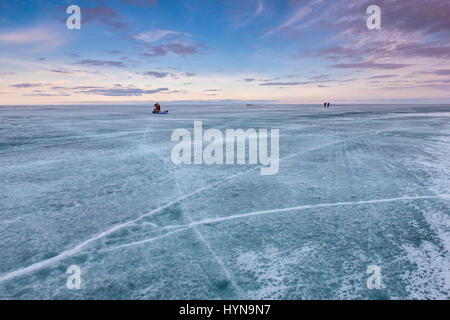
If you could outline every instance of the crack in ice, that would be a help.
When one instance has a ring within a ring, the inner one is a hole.
[[[226,221],[267,214],[294,211],[327,207],[348,206],[369,204],[386,203],[401,201],[426,200],[435,199],[449,199],[449,194],[440,194],[442,195],[426,196],[409,196],[393,198],[367,200],[348,202],[325,203],[312,205],[305,205],[275,209],[256,211],[247,213],[239,214],[216,218],[209,218],[193,222],[186,225],[173,225],[164,227],[163,229],[168,228],[180,228],[168,234],[172,234],[186,230],[200,225],[204,225],[218,223]],[[161,237],[161,236],[152,238],[126,244],[109,249],[109,250],[113,250],[151,242]]]
[[[236,174],[234,174],[224,179],[212,184],[195,190],[148,212],[134,219],[121,223],[95,235],[89,238],[72,248],[64,251],[54,257],[37,262],[30,265],[4,274],[0,276],[0,283],[10,280],[19,276],[45,268],[53,264],[78,253],[82,251],[83,248],[89,244],[125,227],[129,226],[145,218],[153,215],[173,205],[202,192],[209,190],[217,186],[225,183],[233,179],[258,169],[262,166],[260,165]],[[302,154],[320,149],[338,143],[336,142],[332,142],[300,151],[274,161],[280,162],[279,161],[291,158]]]
[[[231,274],[224,264],[222,260],[214,253],[210,245],[195,225],[192,228],[197,235],[200,240],[206,247],[210,253],[223,270],[227,279],[227,280],[231,280],[232,278]],[[185,212],[186,216],[190,222],[189,225],[193,223],[195,221],[193,221],[188,209],[187,208],[183,202],[182,205],[184,213]],[[181,193],[178,182],[175,180],[176,188],[178,193],[181,194]]]

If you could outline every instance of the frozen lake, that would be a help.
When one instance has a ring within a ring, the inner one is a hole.
[[[450,106],[338,106],[325,109],[320,106],[282,106],[169,106],[169,115],[152,115],[150,107],[120,106],[0,107],[0,298],[5,299],[287,299],[381,299],[450,298]],[[193,120],[202,120],[204,129],[276,128],[280,130],[280,158],[278,175],[261,176],[257,165],[173,165],[170,155],[175,142],[170,141],[173,129],[184,128],[193,131]],[[67,268],[74,264],[81,269],[81,290],[66,289]],[[366,284],[370,264],[381,269],[381,289],[368,289]]]

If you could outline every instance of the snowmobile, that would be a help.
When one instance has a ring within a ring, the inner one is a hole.
[[[159,103],[155,103],[154,105],[154,109],[152,113],[157,114],[167,114],[168,112],[168,110],[161,111]]]

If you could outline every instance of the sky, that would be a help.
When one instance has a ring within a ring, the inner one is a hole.
[[[263,101],[281,103],[412,103],[450,103],[450,1],[446,0],[278,0],[92,0],[88,1],[0,0],[0,105],[104,103],[147,103],[155,101]],[[67,29],[67,7],[71,5],[79,5],[81,12],[81,29]],[[371,16],[366,9],[371,5],[380,6],[380,29],[369,29],[366,22]]]

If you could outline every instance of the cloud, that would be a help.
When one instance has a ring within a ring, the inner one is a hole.
[[[394,55],[392,50],[398,45],[394,40],[381,40],[363,41],[357,40],[357,43],[354,43],[355,39],[348,39],[349,44],[352,47],[346,46],[332,46],[325,48],[323,48],[317,51],[309,52],[309,55],[316,56],[322,56],[333,59],[341,58],[345,58],[354,60],[358,60],[368,56],[373,57],[385,57]]]
[[[151,76],[157,78],[164,78],[171,74],[167,72],[148,71],[143,73],[145,75]]]
[[[441,58],[450,58],[450,46],[438,46],[426,44],[421,44],[414,42],[410,42],[412,43],[401,44],[395,47],[394,52],[402,56],[407,57],[420,57]]]
[[[440,90],[444,90],[448,91],[450,87],[450,79],[445,79],[447,80],[429,80],[419,81],[415,83],[407,84],[409,83],[403,84],[402,82],[398,82],[394,84],[390,84],[387,86],[383,86],[385,85],[378,86],[383,90],[409,90],[407,89],[413,90],[417,90],[425,88],[430,88]]]
[[[313,82],[268,82],[264,83],[261,83],[258,85],[263,86],[291,86],[304,85],[312,83]]]
[[[446,83],[444,84],[450,83],[450,79],[442,79],[438,80],[427,80],[419,81],[416,83],[423,84],[441,84]]]
[[[42,27],[35,28],[29,28],[11,32],[7,32],[0,34],[0,41],[9,43],[14,44],[23,44],[41,42],[45,42],[58,40],[54,32]]]
[[[171,30],[157,29],[151,29],[151,30],[139,34],[134,36],[135,39],[143,41],[147,43],[153,43],[168,37],[172,39],[185,36],[191,36],[187,33],[179,32]]]
[[[373,58],[394,57],[394,56],[406,58],[420,57],[431,58],[450,58],[450,46],[439,46],[431,43],[423,44],[415,42],[409,42],[397,43],[394,41],[374,41],[362,45],[358,48],[352,47],[334,46],[322,49],[311,54],[321,56],[333,59],[344,58],[356,60],[369,56]]]
[[[245,26],[254,21],[265,12],[265,6],[263,0],[247,0],[245,1],[224,1],[225,7],[225,11],[232,19],[234,28],[240,28]]]
[[[59,94],[45,93],[32,93],[30,94],[24,94],[21,96],[39,96],[48,97],[65,96],[71,96],[68,94],[63,93]]]
[[[184,77],[192,77],[196,75],[193,73],[188,72],[182,73],[161,72],[159,71],[146,71],[148,72],[139,73],[138,71],[138,74],[140,74],[153,77],[156,78],[162,78],[171,77],[175,79],[178,79]]]
[[[333,47],[324,48],[314,53],[314,55],[323,56],[336,56],[348,58],[353,58],[356,56],[360,56],[363,52],[368,52],[361,49],[343,47],[341,46],[331,46]]]
[[[128,29],[128,23],[126,23],[121,15],[117,13],[117,11],[109,7],[105,6],[99,7],[83,7],[82,12],[82,19],[83,23],[100,23],[110,28],[110,30],[115,31],[124,30]]]
[[[183,42],[178,41],[174,41],[163,45],[153,46],[147,47],[147,51],[142,53],[143,56],[148,57],[164,56],[169,53],[173,53],[177,55],[184,56],[196,54],[198,53],[197,47]]]
[[[59,86],[54,86],[50,89],[55,90],[80,90],[97,89],[101,89],[106,87],[94,86],[77,86],[73,87]]]
[[[22,29],[15,31],[11,31],[0,33],[0,43],[4,43],[8,45],[25,45],[34,47],[33,51],[44,51],[52,49],[58,47],[64,43],[63,37],[61,36],[59,32],[54,30],[49,27],[45,27],[37,26],[39,27],[34,27]]]
[[[390,65],[363,65],[364,61],[383,62],[386,58],[395,59],[411,59],[410,64],[418,63],[412,58],[441,59],[450,59],[450,21],[448,17],[450,12],[450,2],[437,0],[419,1],[412,1],[411,5],[405,6],[405,2],[401,0],[383,1],[380,5],[382,11],[381,30],[373,31],[368,30],[365,26],[367,16],[365,11],[369,4],[377,4],[370,0],[353,1],[343,0],[329,7],[327,12],[328,16],[337,18],[326,20],[324,16],[317,22],[319,30],[333,30],[336,34],[333,39],[339,41],[339,45],[323,48],[313,52],[314,56],[323,56],[332,60],[349,59],[346,63],[340,63],[337,67],[352,69],[379,69],[400,68],[400,66]],[[422,61],[421,64],[428,63]]]
[[[408,33],[418,33],[428,35],[440,33],[448,35],[450,30],[450,19],[447,18],[450,11],[450,2],[440,0],[414,1],[410,1],[410,5],[405,5],[405,0],[391,0],[389,1],[383,1],[379,4],[382,11],[382,29],[390,29],[391,35],[397,32]],[[358,1],[345,1],[335,2],[338,4],[336,12],[329,12],[329,16],[340,17],[338,21],[329,22],[325,27],[333,26],[337,30],[344,30],[349,34],[365,33],[367,29],[361,27],[361,23],[364,23],[367,16],[360,14],[366,12],[367,7],[372,4],[378,4],[372,0],[362,0]]]
[[[442,69],[440,70],[436,70],[432,72],[433,74],[438,75],[450,75],[450,69]]]
[[[294,24],[298,22],[304,18],[310,13],[312,12],[313,8],[311,7],[303,7],[305,8],[300,8],[296,13],[279,26],[279,29],[283,29],[284,28],[289,27]]]
[[[325,74],[323,75],[319,75],[310,77],[311,80],[324,80],[329,79],[329,75]]]
[[[395,0],[393,1],[387,1],[381,5],[383,9],[382,14],[382,23],[387,27],[405,32],[413,32],[417,31],[421,33],[430,34],[434,34],[442,32],[449,35],[450,29],[450,21],[449,17],[450,11],[450,2],[448,1],[437,0],[419,1],[412,1],[411,5],[405,5],[404,0]]]
[[[75,63],[81,65],[101,66],[117,67],[122,68],[126,68],[125,64],[123,62],[119,61],[98,60],[93,59],[85,59]]]
[[[261,14],[264,10],[264,5],[262,1],[258,1],[256,10],[255,12],[255,16],[257,16]]]
[[[338,81],[339,83],[355,81],[356,79],[335,80],[331,80],[328,75],[319,75],[321,76],[312,77],[310,81],[292,82],[269,82],[259,83],[260,86],[296,86],[305,85],[316,84],[320,84]]]
[[[368,80],[377,79],[381,79],[390,78],[397,77],[397,75],[394,75],[390,74],[388,75],[382,75],[374,76],[367,78]]]
[[[177,41],[178,42],[173,42],[165,45],[165,48],[170,52],[171,52],[175,53],[179,55],[183,55],[194,54],[198,52],[195,46],[193,46],[189,44]]]
[[[120,0],[121,3],[125,5],[134,6],[145,7],[149,7],[153,6],[157,4],[157,0]]]
[[[83,91],[79,91],[82,93],[98,95],[109,96],[139,96],[153,94],[161,92],[169,91],[169,89],[167,88],[161,88],[146,90],[141,89],[137,88],[127,87],[129,88],[121,88],[99,89],[92,89]]]
[[[45,71],[48,71],[53,73],[57,73],[70,74],[74,72],[62,69],[48,69]]]
[[[297,5],[302,3],[303,6],[296,10],[297,11],[277,27],[270,30],[263,35],[267,36],[279,31],[285,31],[290,30],[293,26],[297,24],[309,15],[314,9],[314,7],[321,3],[324,0],[313,0],[305,5],[303,5],[304,1],[292,1],[290,5]]]
[[[20,88],[26,88],[39,87],[45,85],[41,83],[20,83],[18,84],[10,85],[11,87]]]
[[[150,57],[163,56],[167,55],[168,51],[163,47],[165,46],[159,45],[161,46],[157,46],[149,47],[146,52],[142,52],[141,55],[146,57]]]
[[[409,66],[408,64],[391,63],[387,63],[365,62],[361,62],[359,63],[344,63],[332,65],[331,67],[335,68],[348,69],[398,69],[403,68]]]

